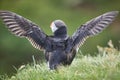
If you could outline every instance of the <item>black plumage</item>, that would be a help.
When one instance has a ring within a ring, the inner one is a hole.
[[[60,20],[56,20],[51,24],[51,28],[54,34],[53,36],[49,36],[42,31],[41,28],[31,21],[27,19],[26,19],[19,15],[15,13],[8,11],[0,11],[0,17],[3,21],[7,27],[11,32],[17,36],[25,38],[27,38],[31,43],[34,47],[40,50],[43,50],[45,54],[45,57],[48,62],[49,68],[51,69],[55,69],[60,65],[67,65],[71,64],[71,63],[75,56],[77,52],[80,47],[84,42],[86,39],[92,36],[96,35],[106,28],[110,23],[114,20],[118,13],[118,11],[114,11],[108,12],[93,19],[80,26],[74,33],[71,37],[67,35],[67,28],[66,24],[62,21]]]

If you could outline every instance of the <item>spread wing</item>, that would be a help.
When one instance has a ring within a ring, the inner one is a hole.
[[[83,44],[86,39],[92,36],[96,35],[105,29],[115,18],[118,14],[118,11],[111,11],[113,12],[108,12],[93,19],[87,22],[77,29],[77,30],[72,36],[73,43],[73,47],[78,50],[81,45]]]
[[[45,48],[45,43],[46,37],[47,35],[35,24],[30,21],[31,20],[26,19],[19,15],[15,13],[8,11],[0,11],[0,17],[3,21],[7,27],[11,32],[17,36],[22,37],[24,37],[28,39],[34,47],[40,50]]]

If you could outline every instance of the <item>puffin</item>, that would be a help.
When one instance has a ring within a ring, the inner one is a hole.
[[[52,70],[57,69],[58,69],[59,66],[64,65],[62,66],[69,65],[70,65],[75,57],[76,53],[78,53],[79,48],[81,47],[86,40],[87,38],[92,37],[98,34],[104,30],[110,23],[112,23],[116,16],[118,15],[119,11],[113,11],[107,12],[97,17],[92,19],[84,24],[80,25],[77,30],[72,34],[74,35],[69,36],[67,33],[67,25],[61,20],[56,20],[51,23],[50,27],[53,33],[53,35],[47,35],[38,25],[27,19],[13,12],[5,10],[0,10],[0,17],[3,22],[12,34],[13,34],[21,38],[25,38],[28,39],[33,46],[34,47],[44,52],[44,55],[46,60],[48,64],[48,68]]]

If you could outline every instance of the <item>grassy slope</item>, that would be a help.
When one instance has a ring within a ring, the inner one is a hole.
[[[116,49],[114,47],[111,43],[110,41],[109,44],[108,42],[109,47],[98,47],[99,54],[98,55],[94,57],[90,56],[81,56],[76,58],[73,62],[71,66],[67,67],[59,67],[61,68],[57,71],[51,71],[47,69],[46,63],[40,64],[42,65],[36,64],[34,61],[34,65],[29,65],[29,64],[25,66],[26,65],[21,66],[17,71],[17,74],[16,74],[10,78],[6,76],[4,76],[5,78],[3,79],[8,80],[120,80],[120,51],[119,51]]]

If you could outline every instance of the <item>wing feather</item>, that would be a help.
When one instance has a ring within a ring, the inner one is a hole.
[[[94,18],[91,20],[87,22],[77,29],[77,30],[72,36],[73,44],[74,48],[78,48],[77,49],[86,41],[86,39],[90,37],[98,34],[104,30],[115,18],[118,14],[118,11],[111,11],[113,12],[108,12],[95,18]]]
[[[21,16],[15,13],[8,11],[0,11],[0,17],[3,21],[7,27],[12,33],[16,35],[16,36],[23,37],[27,38],[35,48],[40,49],[38,50],[44,49],[45,45],[46,36],[47,36],[36,24],[25,18],[24,18]]]

